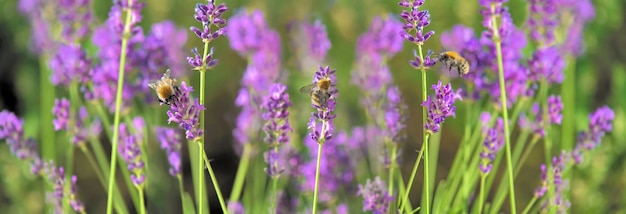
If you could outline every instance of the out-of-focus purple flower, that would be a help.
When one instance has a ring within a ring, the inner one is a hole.
[[[329,66],[324,67],[320,66],[318,71],[316,71],[313,77],[313,84],[317,85],[320,80],[330,80],[331,83],[328,90],[329,95],[327,102],[325,106],[318,106],[315,104],[311,104],[316,110],[318,112],[313,112],[308,125],[309,132],[309,136],[315,141],[322,144],[326,141],[332,138],[334,130],[333,120],[336,116],[334,112],[336,105],[336,99],[338,95],[338,91],[335,86],[336,80],[335,70],[328,67]],[[326,96],[323,92],[319,92],[320,94],[313,96]],[[320,123],[318,127],[317,120]]]
[[[149,94],[150,89],[148,86],[148,81],[161,78],[163,68],[166,67],[170,68],[172,76],[183,76],[182,72],[185,71],[185,64],[183,50],[181,49],[187,41],[187,34],[184,29],[178,29],[172,21],[167,20],[159,23],[153,24],[150,31],[146,36],[142,44],[142,48],[138,50],[138,57],[136,57],[137,61],[132,62],[137,65],[141,71],[138,75],[141,89],[145,94]],[[147,99],[154,97],[146,97]]]
[[[406,128],[406,122],[408,118],[405,114],[408,107],[402,102],[400,92],[397,87],[392,87],[387,90],[387,100],[388,102],[385,115],[385,120],[387,127],[389,130],[389,135],[393,143],[398,143],[405,139],[405,135],[402,131]]]
[[[304,71],[315,68],[318,65],[323,63],[331,46],[330,39],[329,41],[327,34],[326,27],[318,18],[314,23],[302,22],[294,22],[290,24],[289,29],[291,36],[290,40],[295,53],[296,53],[300,70]]]
[[[55,54],[49,61],[49,66],[52,72],[50,77],[51,81],[54,85],[58,85],[69,86],[70,83],[75,80],[81,83],[87,83],[91,77],[91,60],[87,58],[86,52],[79,46],[70,44],[61,44],[58,48]]]
[[[380,214],[387,213],[390,202],[395,198],[389,194],[386,188],[385,182],[381,180],[378,175],[373,182],[369,178],[364,186],[359,184],[358,189],[357,196],[363,196],[363,211],[372,211],[373,214]]]
[[[487,89],[492,83],[487,77],[487,73],[485,69],[489,68],[493,60],[491,53],[484,51],[484,45],[480,38],[476,36],[473,29],[462,25],[456,25],[448,32],[443,32],[441,36],[441,41],[444,49],[456,51],[468,61],[470,65],[470,73],[463,76],[464,79],[468,79],[475,86],[473,91],[467,91],[467,98],[477,99],[479,98],[478,92]],[[443,72],[444,76],[450,72]]]
[[[539,187],[535,190],[534,195],[535,198],[539,198],[543,196],[546,192],[548,188],[548,179],[547,175],[546,166],[547,165],[543,164],[540,166],[541,172],[541,177],[540,175],[541,181],[541,183]]]
[[[563,23],[569,23],[569,26],[565,26],[566,31],[564,40],[560,47],[560,52],[563,54],[570,54],[574,56],[580,56],[583,52],[583,40],[582,38],[585,24],[592,20],[595,16],[595,10],[591,0],[560,0],[556,2],[556,8],[558,8],[561,17],[572,17],[572,20],[562,20]]]
[[[155,127],[156,136],[157,140],[161,142],[161,148],[164,149],[167,156],[170,167],[169,171],[170,175],[175,176],[179,176],[182,170],[181,151],[182,144],[181,143],[180,137],[177,133],[175,129],[163,127]]]
[[[501,150],[505,143],[504,138],[504,121],[500,118],[498,118],[497,122],[493,128],[487,130],[487,133],[483,143],[483,150],[480,154],[482,160],[479,167],[481,172],[488,175],[492,168],[492,163],[500,150]]]
[[[399,6],[404,7],[411,10],[409,11],[403,10],[400,15],[404,21],[404,25],[403,27],[404,31],[400,31],[400,36],[406,40],[417,45],[421,45],[432,36],[436,32],[431,31],[424,33],[423,28],[429,25],[431,21],[430,18],[430,14],[428,10],[420,10],[420,8],[425,2],[425,0],[418,0],[412,1],[406,0],[402,0],[399,2]]]
[[[35,142],[32,138],[26,139],[25,140],[23,127],[24,121],[16,116],[15,114],[6,110],[2,110],[0,113],[0,140],[4,139],[10,148],[11,152],[17,157],[22,160],[29,159],[37,157],[37,146]]]
[[[229,213],[234,214],[244,214],[245,212],[245,210],[243,206],[240,202],[229,201],[228,204],[228,209]]]
[[[602,139],[606,133],[612,131],[612,124],[615,117],[615,114],[612,109],[607,106],[604,106],[599,108],[594,112],[590,115],[590,121],[588,130],[579,132],[578,136],[577,143],[573,152],[573,156],[576,163],[582,163],[582,158],[583,152],[586,150],[591,150],[595,148],[600,145]]]
[[[568,180],[563,180],[563,173],[570,164],[571,160],[571,155],[563,150],[560,155],[553,157],[552,162],[552,167],[550,175],[552,175],[552,183],[550,184],[554,186],[554,198],[548,198],[549,204],[545,209],[550,209],[555,207],[558,213],[567,213],[567,210],[571,205],[570,201],[566,197],[566,192],[569,187]]]
[[[71,43],[79,42],[84,39],[89,32],[89,28],[93,18],[90,2],[90,0],[59,0],[58,5],[59,11],[58,17],[60,22],[63,27],[62,34],[61,34],[65,41]]]
[[[144,163],[141,156],[142,155],[140,147],[136,135],[130,134],[126,127],[126,124],[121,123],[119,127],[120,131],[119,137],[120,137],[119,141],[121,144],[118,148],[120,155],[128,165],[128,169],[131,173],[130,177],[133,183],[137,186],[142,186],[144,182],[145,178],[144,167]]]
[[[26,0],[20,0],[18,3],[18,10],[24,15],[29,18],[30,24],[32,31],[32,35],[30,47],[33,52],[39,54],[51,54],[50,51],[54,49],[55,43],[52,37],[50,22],[52,20],[55,18],[56,13],[47,13],[53,17],[43,17],[43,11],[49,10],[54,8],[58,1]]]
[[[229,25],[227,27],[227,32],[226,36],[229,38],[231,47],[233,49],[243,56],[247,56],[258,51],[258,50],[263,44],[265,40],[263,38],[269,29],[266,22],[262,11],[258,10],[255,10],[250,13],[244,10],[241,10],[231,18]]]
[[[564,77],[563,74],[563,70],[565,66],[565,62],[561,54],[556,47],[549,47],[547,48],[541,48],[536,51],[528,62],[529,68],[529,78],[534,81],[545,80],[549,83],[562,83]]]
[[[200,127],[200,112],[206,108],[204,106],[199,104],[199,100],[196,98],[193,103],[189,93],[193,91],[193,87],[189,86],[183,81],[181,85],[174,95],[176,95],[172,102],[170,106],[170,110],[167,111],[168,119],[168,124],[174,122],[178,124],[181,129],[185,130],[186,138],[189,140],[196,140],[203,136],[203,131]]]
[[[391,57],[401,50],[403,44],[402,37],[397,33],[402,31],[402,23],[391,16],[389,16],[385,19],[378,16],[373,19],[368,31],[360,36],[357,41],[357,54],[371,53],[369,52],[377,53],[386,57]]]
[[[530,30],[530,38],[540,44],[539,47],[544,47],[552,45],[555,39],[554,33],[559,23],[559,18],[557,12],[557,0],[529,0],[529,4],[530,12],[527,22],[528,26]]]
[[[226,24],[226,20],[222,16],[228,9],[224,3],[215,6],[215,0],[208,0],[206,4],[197,4],[195,8],[195,14],[194,16],[195,20],[201,23],[204,29],[199,29],[195,27],[191,27],[190,30],[198,37],[202,39],[205,44],[213,40],[218,38],[226,33],[224,26]],[[217,28],[212,30],[212,27]]]
[[[432,88],[435,92],[434,96],[428,96],[427,100],[421,106],[426,106],[427,110],[427,121],[424,127],[427,132],[431,134],[437,133],[445,119],[451,116],[455,116],[455,108],[454,103],[457,99],[461,99],[461,96],[459,95],[460,89],[455,92],[452,88],[450,83],[443,85],[440,79],[438,83],[433,85]]]
[[[53,161],[47,162],[42,162],[39,158],[35,159],[39,162],[40,167],[38,167],[36,171],[33,171],[34,174],[39,175],[46,177],[48,182],[52,185],[52,192],[47,192],[46,197],[48,202],[52,207],[55,213],[63,213],[63,201],[65,197],[69,197],[70,204],[74,211],[81,213],[85,212],[84,204],[78,199],[76,181],[77,183],[77,177],[74,175],[71,176],[70,191],[68,195],[64,191],[64,186],[66,181],[65,177],[65,173],[63,167],[57,168]]]
[[[489,128],[489,123],[491,120],[491,114],[488,112],[482,112],[479,117],[479,121],[481,122],[481,129],[484,134],[486,134]]]
[[[561,124],[562,120],[562,111],[564,107],[560,96],[550,95],[552,96],[549,96],[547,101],[549,118],[551,123],[560,124]]]
[[[84,106],[82,106],[77,113],[76,121],[74,127],[70,127],[70,131],[73,131],[72,144],[82,146],[89,138],[96,137],[101,133],[102,129],[99,119],[94,119],[91,124],[87,124],[89,121],[89,116],[87,110]]]
[[[321,155],[319,178],[319,202],[326,203],[339,199],[337,197],[340,192],[349,194],[356,190],[353,184],[355,176],[355,163],[349,153],[349,149],[345,146],[349,138],[345,132],[341,132],[336,136],[325,142],[322,148],[322,153],[318,155],[318,142],[308,137],[304,138],[304,145],[309,148],[309,161],[302,166],[299,173],[303,180],[300,186],[300,191],[313,192],[315,185],[316,161],[317,156]]]
[[[265,160],[269,167],[265,170],[271,178],[277,178],[284,170],[285,166],[283,161],[279,161],[279,151],[283,144],[289,143],[289,132],[293,130],[290,126],[288,116],[289,118],[289,113],[288,108],[292,105],[289,99],[289,95],[287,93],[287,87],[282,84],[278,83],[271,86],[268,93],[264,98],[264,102],[263,107],[264,111],[263,115],[263,119],[268,121],[264,125],[263,129],[266,134],[264,141],[269,144],[270,148],[265,154]]]
[[[65,98],[59,99],[57,98],[53,107],[52,112],[55,116],[55,117],[52,122],[53,122],[54,127],[55,131],[63,130],[67,131],[69,127],[70,105],[69,100]]]

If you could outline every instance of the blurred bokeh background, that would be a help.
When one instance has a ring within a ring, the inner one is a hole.
[[[603,144],[583,166],[576,167],[572,187],[572,213],[588,213],[592,211],[626,211],[623,191],[626,187],[626,143],[626,134],[624,108],[626,101],[626,15],[626,0],[593,0],[597,16],[585,29],[584,37],[586,52],[574,62],[576,67],[576,131],[587,128],[589,112],[603,105],[609,105],[616,113],[613,131],[605,138]],[[274,0],[260,1],[236,0],[226,2],[230,10],[224,15],[227,19],[236,11],[243,8],[263,10],[269,26],[280,33],[282,41],[283,68],[291,72],[287,83],[294,103],[309,102],[307,96],[297,94],[297,88],[308,83],[312,71],[298,72],[288,45],[290,41],[287,30],[289,23],[295,20],[321,20],[326,26],[332,45],[327,58],[328,64],[337,70],[339,88],[341,95],[337,124],[338,129],[347,129],[365,122],[365,113],[359,104],[359,89],[349,83],[354,64],[356,38],[366,31],[373,17],[399,14],[401,9],[394,0],[351,0],[291,1]],[[7,109],[26,119],[26,136],[38,136],[38,122],[42,115],[52,112],[40,112],[40,78],[49,78],[40,75],[41,61],[29,49],[31,30],[28,20],[17,12],[17,0],[0,0],[0,109]],[[247,62],[230,48],[228,39],[224,37],[212,42],[219,65],[208,74],[206,100],[206,139],[208,156],[212,158],[219,182],[227,193],[230,189],[239,158],[232,149],[234,123],[239,110],[234,103]],[[421,142],[420,74],[406,63],[412,58],[414,47],[405,44],[403,51],[388,61],[395,81],[409,107],[408,138],[402,145],[403,173],[407,178]],[[42,182],[28,173],[28,167],[9,154],[9,149],[2,144],[0,151],[0,210],[40,210],[45,199],[41,192]],[[454,0],[428,0],[424,7],[433,15],[430,28],[437,33],[425,45],[426,49],[441,51],[440,34],[457,24],[469,25],[477,32],[484,31],[478,1]],[[143,18],[141,25],[147,30],[151,24],[168,19],[174,21],[178,27],[187,29],[196,23],[193,18],[195,0],[149,0],[142,12]],[[437,180],[445,178],[459,144],[463,123],[477,123],[458,117],[447,121],[441,142]],[[95,176],[90,175],[89,165],[76,160],[75,171],[80,178],[79,186],[81,198],[91,210],[104,210],[107,194],[96,182]],[[539,146],[526,164],[516,184],[519,203],[525,205],[531,198],[535,187],[539,184],[539,166],[543,161],[543,152]],[[175,183],[163,169],[161,185],[150,194],[160,194],[159,201],[149,201],[150,213],[171,213],[181,209]],[[527,2],[522,0],[510,0],[507,4],[517,26],[522,26],[527,20]],[[97,20],[105,20],[112,1],[95,0],[93,4]],[[189,32],[185,50],[201,46],[201,41]],[[418,175],[412,197],[414,202],[419,200],[422,176]],[[197,86],[197,73],[191,72],[183,79]],[[306,129],[305,121],[299,121],[297,130],[302,137]],[[461,82],[455,79],[444,79],[458,86]],[[434,83],[439,75],[430,75],[429,82]],[[167,167],[164,160],[152,167]],[[216,199],[212,196],[211,206],[217,208]],[[184,172],[190,174],[187,161]],[[77,155],[77,160],[85,157]]]

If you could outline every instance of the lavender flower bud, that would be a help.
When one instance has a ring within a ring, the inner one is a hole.
[[[55,116],[55,117],[52,122],[53,122],[54,127],[55,131],[63,130],[67,131],[69,127],[69,123],[70,105],[69,100],[65,99],[67,98],[63,98],[61,99],[55,99],[55,104],[54,104],[52,112]]]
[[[388,104],[385,115],[385,120],[390,133],[389,134],[391,138],[393,143],[397,143],[404,139],[406,134],[401,133],[406,127],[407,116],[402,114],[406,112],[408,107],[402,102],[400,92],[397,87],[390,87],[387,92],[387,96]]]
[[[266,134],[264,141],[270,145],[270,149],[264,154],[265,160],[269,167],[265,170],[271,178],[275,178],[281,174],[284,170],[284,166],[279,161],[279,150],[282,150],[281,145],[288,143],[289,141],[288,133],[292,130],[288,121],[289,113],[288,108],[292,106],[286,91],[287,87],[281,84],[275,84],[270,87],[268,95],[264,97],[264,103],[263,108],[265,111],[263,115],[263,119],[268,120],[264,126],[263,129]]]
[[[483,145],[483,150],[480,154],[482,160],[480,164],[480,170],[484,175],[489,174],[492,168],[492,163],[500,150],[501,150],[505,143],[504,138],[504,123],[502,119],[498,117],[497,124],[492,128],[487,130],[487,135],[484,140]]]
[[[91,67],[92,61],[87,58],[87,54],[80,46],[63,44],[58,47],[58,48],[55,54],[49,62],[49,66],[52,72],[50,77],[51,81],[54,85],[58,85],[69,86],[70,83],[75,80],[81,83],[86,83],[90,81],[92,73]]]
[[[578,136],[577,143],[573,152],[573,157],[577,164],[582,162],[582,153],[586,150],[591,150],[597,147],[600,143],[606,132],[610,132],[612,129],[612,124],[615,117],[615,114],[612,109],[607,106],[604,106],[599,108],[594,112],[590,115],[590,122],[589,126],[588,131],[581,131]]]
[[[156,127],[155,130],[157,140],[161,142],[161,148],[165,150],[170,166],[169,173],[173,176],[179,176],[182,170],[181,149],[182,145],[181,144],[180,137],[173,128],[160,127]]]
[[[552,96],[549,96],[547,101],[548,103],[548,110],[550,121],[551,123],[560,124],[561,124],[562,120],[562,111],[564,107],[560,96],[550,95]]]
[[[314,22],[315,23],[299,22],[294,23],[295,26],[290,26],[291,40],[292,47],[294,47],[297,57],[300,70],[303,71],[316,68],[318,65],[323,63],[326,57],[328,50],[332,47],[326,31],[326,27],[319,19]]]
[[[434,96],[428,96],[426,101],[421,106],[426,106],[427,110],[427,121],[424,125],[425,130],[429,133],[432,134],[439,132],[440,127],[443,122],[447,118],[451,116],[455,116],[455,109],[454,103],[457,99],[461,99],[460,94],[459,96],[460,89],[455,92],[452,88],[450,83],[444,86],[440,80],[438,83],[433,85],[432,88],[435,92]]]
[[[68,42],[80,42],[88,34],[90,25],[93,19],[92,11],[91,6],[89,0],[61,0],[58,2],[59,12],[58,17],[61,24],[63,28],[62,33],[62,37]]]
[[[37,149],[35,141],[32,139],[25,139],[23,127],[24,121],[20,119],[13,113],[3,109],[0,113],[0,140],[5,140],[9,147],[12,153],[18,158],[23,160],[26,159],[37,158]]]
[[[142,186],[145,179],[145,174],[143,171],[145,165],[141,157],[142,153],[139,145],[138,140],[135,135],[131,135],[126,128],[126,124],[120,124],[120,140],[121,144],[118,148],[120,155],[128,165],[128,169],[131,173],[131,179],[133,183],[137,186]]]
[[[363,196],[363,212],[367,211],[371,211],[375,214],[380,214],[387,213],[388,208],[390,204],[394,197],[389,194],[386,188],[385,182],[382,181],[378,175],[374,181],[368,180],[364,186],[359,184],[358,189],[357,196]]]
[[[541,181],[541,185],[538,187],[537,188],[534,193],[534,197],[539,198],[543,196],[546,192],[548,188],[548,179],[547,175],[546,166],[547,165],[543,164],[540,166],[541,172],[541,177],[540,175]]]
[[[195,13],[194,17],[196,21],[200,22],[204,29],[199,29],[195,27],[191,27],[190,30],[198,37],[202,39],[205,44],[225,34],[225,30],[223,26],[226,24],[226,20],[222,16],[228,9],[224,3],[216,6],[214,0],[208,0],[206,4],[197,4],[195,10],[194,8]],[[215,27],[218,28],[212,31],[211,27]]]
[[[425,0],[418,0],[412,1],[406,0],[402,0],[399,2],[399,6],[407,8],[410,8],[410,12],[405,10],[404,9],[400,15],[404,21],[403,29],[406,31],[400,31],[400,36],[406,40],[417,45],[421,45],[432,36],[436,32],[431,31],[424,33],[422,29],[430,24],[430,15],[428,10],[420,10],[420,8],[425,2]],[[414,34],[410,34],[414,31]]]

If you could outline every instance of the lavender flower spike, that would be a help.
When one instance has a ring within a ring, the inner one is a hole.
[[[198,37],[202,39],[204,43],[206,43],[218,38],[226,33],[223,27],[226,23],[226,20],[222,16],[228,9],[224,3],[216,6],[214,0],[208,0],[206,4],[197,4],[195,10],[195,14],[194,16],[195,20],[201,23],[204,29],[199,29],[195,27],[191,27],[190,30]],[[212,31],[211,27],[215,27],[218,28]]]
[[[480,164],[480,170],[483,174],[487,174],[491,171],[492,167],[492,163],[494,160],[498,152],[501,150],[505,143],[504,137],[503,132],[504,134],[504,123],[502,118],[498,118],[497,123],[494,128],[487,130],[487,135],[485,138],[483,145],[483,150],[480,154],[482,160]]]
[[[189,93],[194,90],[191,86],[187,86],[184,80],[181,85],[175,94],[175,98],[170,106],[170,111],[169,109],[167,113],[168,117],[168,124],[172,122],[178,123],[181,129],[185,130],[187,140],[194,140],[203,136],[203,130],[200,129],[200,111],[205,110],[204,106],[199,104],[197,97],[192,103]]]
[[[55,104],[54,104],[52,112],[55,116],[54,120],[53,118],[53,123],[55,131],[64,130],[68,131],[69,124],[70,104],[68,99],[64,98],[60,99],[55,99]]]
[[[165,150],[170,166],[169,173],[173,176],[179,176],[181,172],[182,168],[181,153],[181,149],[182,145],[180,140],[180,136],[177,134],[175,129],[162,127],[156,127],[155,129],[157,140],[161,142],[161,148]]]
[[[445,119],[451,116],[455,116],[455,108],[454,103],[458,98],[458,100],[462,99],[460,95],[460,89],[455,92],[452,88],[450,82],[446,85],[442,85],[442,81],[438,81],[438,83],[432,86],[432,89],[436,91],[434,96],[428,96],[427,100],[421,106],[426,106],[427,110],[427,123],[423,125],[427,133],[433,134],[438,132],[442,123],[443,123]]]
[[[292,106],[286,91],[287,87],[282,84],[275,84],[270,87],[268,95],[264,99],[265,101],[263,107],[265,111],[262,118],[268,121],[264,126],[263,129],[266,134],[264,141],[270,145],[270,150],[265,153],[265,159],[269,167],[265,170],[269,176],[274,178],[280,175],[284,170],[285,165],[281,166],[278,161],[279,159],[278,147],[289,142],[289,138],[288,133],[293,130],[290,126],[288,118],[289,114],[288,108]]]
[[[366,184],[364,186],[359,184],[357,195],[363,196],[363,211],[372,211],[373,214],[382,214],[387,212],[389,205],[393,198],[387,191],[385,183],[377,176],[374,181],[368,179]]]
[[[37,158],[37,149],[35,141],[32,139],[25,139],[23,127],[24,121],[16,116],[15,114],[6,110],[0,111],[0,140],[5,140],[13,154],[20,159],[25,160],[23,159]]]
[[[408,0],[402,0],[399,2],[399,6],[407,8],[410,8],[410,12],[403,10],[400,15],[405,23],[403,27],[404,31],[400,32],[401,37],[410,42],[421,46],[427,40],[436,32],[433,31],[423,32],[423,28],[430,24],[430,15],[428,10],[420,10],[420,8],[425,2],[425,0],[416,0],[412,1]],[[414,35],[410,33],[414,31]]]
[[[320,103],[321,106],[316,103],[312,103],[312,107],[316,108],[317,112],[313,112],[308,125],[308,129],[310,129],[309,137],[321,144],[332,138],[332,132],[334,131],[333,120],[336,116],[334,113],[336,105],[336,99],[338,95],[338,91],[333,84],[336,83],[336,76],[335,74],[336,70],[331,70],[328,66],[324,67],[320,66],[318,71],[315,72],[313,79],[314,89],[312,89],[311,95],[319,99],[327,99],[326,104]],[[320,81],[328,81],[329,79],[331,85],[325,86],[323,82],[321,87],[317,87],[320,85]],[[319,128],[316,119],[323,124]],[[329,87],[325,89],[323,87]]]
[[[118,148],[121,156],[128,165],[128,169],[131,173],[130,177],[133,183],[137,186],[143,186],[145,178],[145,173],[143,172],[145,164],[141,158],[142,153],[138,143],[139,139],[134,135],[131,135],[126,128],[126,124],[120,124],[119,128],[120,130],[120,141],[122,144]],[[140,129],[139,127],[135,129]]]

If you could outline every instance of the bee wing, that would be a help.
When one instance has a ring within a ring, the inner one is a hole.
[[[170,78],[171,73],[171,69],[167,69],[163,75],[163,78]]]
[[[316,84],[308,84],[310,85],[306,85],[300,88],[299,91],[300,93],[304,93],[306,94],[310,93],[312,89],[315,85]]]
[[[148,82],[148,86],[152,89],[155,89],[155,91],[157,87],[160,80],[151,80]]]

